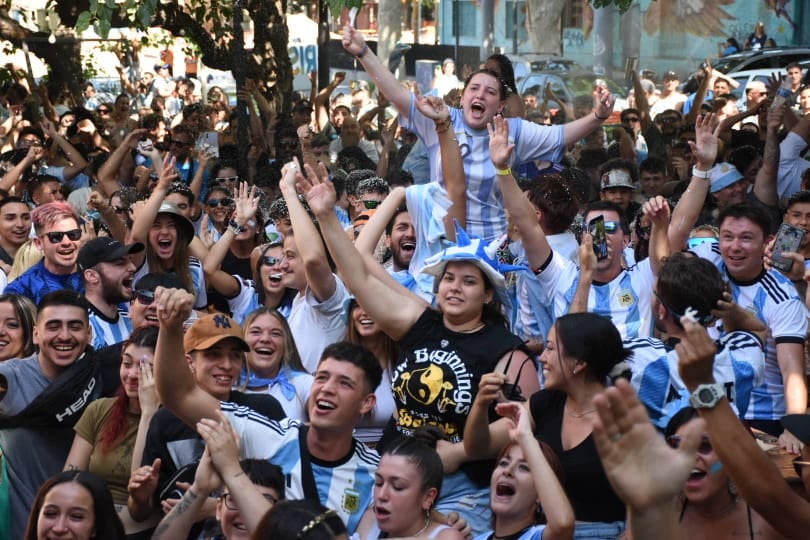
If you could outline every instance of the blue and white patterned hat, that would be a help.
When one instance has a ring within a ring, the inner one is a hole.
[[[481,238],[472,237],[456,223],[456,244],[425,260],[425,265],[421,271],[435,277],[434,293],[438,285],[438,279],[443,275],[448,262],[468,262],[478,266],[492,285],[498,300],[503,305],[508,307],[511,303],[506,288],[504,272],[525,271],[528,267],[500,264],[497,259],[496,252],[506,236],[498,238],[487,244]]]
[[[712,175],[710,181],[710,192],[715,193],[732,185],[744,178],[735,166],[729,163],[724,162],[716,164],[712,171]]]

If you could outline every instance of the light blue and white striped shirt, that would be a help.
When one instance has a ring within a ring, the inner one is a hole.
[[[506,218],[502,196],[497,184],[494,167],[489,154],[489,137],[487,129],[475,130],[465,125],[462,110],[450,108],[452,125],[462,156],[467,185],[467,216],[466,231],[489,242],[506,232]],[[515,145],[510,166],[514,166],[533,160],[560,161],[564,150],[562,126],[543,126],[515,118],[509,118],[509,138]],[[427,147],[431,169],[431,181],[445,185],[442,175],[439,144],[434,122],[416,109],[414,96],[412,94],[408,115],[400,121],[406,128],[416,133]]]

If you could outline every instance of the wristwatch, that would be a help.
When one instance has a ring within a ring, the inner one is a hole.
[[[713,173],[714,167],[710,169],[705,171],[697,169],[697,167],[693,165],[692,172],[692,176],[703,179],[711,179]]]
[[[709,409],[714,408],[725,395],[725,390],[722,384],[716,383],[710,384],[700,384],[690,396],[690,405],[697,409]]]
[[[247,230],[247,229],[244,225],[240,226],[235,220],[230,220],[229,225],[229,226],[233,231],[237,235]]]

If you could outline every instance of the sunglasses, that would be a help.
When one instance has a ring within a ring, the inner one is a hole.
[[[381,203],[380,201],[368,200],[366,201],[362,201],[364,208],[368,209],[369,210],[378,208]]]
[[[229,207],[233,205],[234,201],[230,198],[224,198],[222,199],[211,199],[207,201],[207,205],[212,208],[217,208],[221,203],[223,207]]]
[[[104,108],[98,108],[97,111],[100,114],[108,114],[111,112],[110,109]]]
[[[153,291],[143,290],[134,290],[135,298],[140,304],[144,306],[148,306],[152,304],[155,299],[155,294]]]
[[[666,118],[658,118],[657,121],[661,122],[659,123],[670,124],[677,123],[679,120],[676,118],[668,117]]]
[[[614,221],[604,221],[604,226],[605,232],[609,234],[613,234],[621,230],[621,223]]]
[[[625,118],[624,121],[629,122],[635,123],[640,121],[640,118],[636,117],[627,117],[629,118]]]
[[[688,239],[687,243],[688,249],[693,249],[700,245],[708,243],[713,244],[718,244],[719,240],[715,238],[707,237],[709,238],[703,237],[692,238]]]
[[[714,450],[708,436],[704,435],[703,434],[700,444],[698,445],[697,452],[702,455],[706,455],[710,454]],[[676,435],[672,435],[666,438],[666,442],[671,448],[675,449],[679,448],[683,439],[681,436]]]
[[[53,244],[57,244],[61,242],[66,235],[70,241],[78,241],[81,237],[82,233],[81,229],[74,229],[67,231],[50,232],[43,234],[48,238],[49,242]]]
[[[180,141],[172,139],[169,141],[169,145],[175,145],[181,147],[186,147],[191,146],[192,142],[188,142]]]
[[[112,208],[115,214],[123,214],[128,213],[130,209],[126,207],[120,206],[113,206]]]
[[[215,180],[218,182],[222,182],[227,183],[232,182],[236,182],[239,180],[239,176],[229,176],[225,177],[217,177]]]
[[[280,264],[282,260],[284,259],[266,255],[262,257],[261,261],[261,265],[271,266],[275,266]]]

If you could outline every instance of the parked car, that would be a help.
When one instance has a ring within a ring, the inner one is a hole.
[[[810,59],[810,48],[804,47],[783,47],[781,48],[762,49],[755,51],[745,51],[728,55],[712,62],[712,68],[727,74],[742,71],[765,69],[781,69],[791,63]]]
[[[623,86],[611,79],[580,71],[567,73],[563,72],[533,72],[517,81],[517,88],[519,95],[531,91],[536,93],[539,101],[542,101],[545,85],[549,84],[552,91],[559,99],[573,108],[575,98],[579,96],[592,96],[594,82],[598,79],[605,81],[608,89],[616,98],[616,105],[608,123],[618,123],[619,112],[627,107],[627,92]]]

